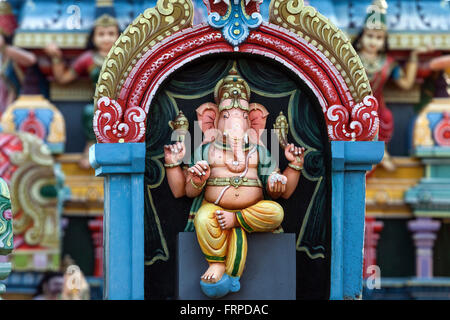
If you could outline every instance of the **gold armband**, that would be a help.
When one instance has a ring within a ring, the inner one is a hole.
[[[191,178],[190,182],[194,188],[198,190],[202,190],[205,185],[206,185],[206,181],[204,182],[202,186],[198,186],[194,183],[192,179]]]
[[[294,164],[289,163],[288,166],[293,169],[297,171],[301,171],[303,168],[302,166],[292,165]]]
[[[170,164],[164,164],[164,167],[167,168],[172,168],[177,167],[181,165],[181,162],[176,162],[178,163]]]

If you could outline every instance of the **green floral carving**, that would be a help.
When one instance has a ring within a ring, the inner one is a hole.
[[[6,255],[10,253],[13,249],[13,238],[12,217],[10,195],[9,190],[7,185],[5,181],[0,178],[0,255]]]

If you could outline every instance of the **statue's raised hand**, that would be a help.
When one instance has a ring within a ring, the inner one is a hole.
[[[290,144],[286,146],[285,151],[285,156],[288,161],[292,164],[302,167],[304,162],[304,156],[305,148],[300,147],[296,147],[294,144]]]
[[[196,164],[188,169],[188,179],[190,178],[195,185],[199,187],[201,186],[209,179],[211,172],[208,162],[204,161],[198,161]]]
[[[165,145],[164,147],[164,151],[165,163],[170,165],[171,164],[176,164],[181,163],[182,159],[184,158],[186,153],[186,149],[184,143],[180,142],[170,145]]]

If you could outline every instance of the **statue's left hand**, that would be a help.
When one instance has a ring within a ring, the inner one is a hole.
[[[275,172],[270,175],[268,179],[268,190],[273,193],[284,193],[286,190],[287,181],[287,177],[281,174]]]
[[[290,144],[286,146],[285,151],[285,156],[288,161],[293,164],[299,166],[303,166],[305,148],[300,147],[296,147],[294,144]]]

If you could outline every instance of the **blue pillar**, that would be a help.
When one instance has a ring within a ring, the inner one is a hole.
[[[381,161],[384,153],[384,142],[332,142],[332,241],[331,272],[330,299],[334,300],[345,299],[360,299],[362,294],[363,262],[364,227],[365,213],[366,172],[371,170],[372,166]]]
[[[90,163],[96,171],[96,176],[104,177],[104,281],[104,298],[112,300],[135,300],[144,299],[144,184],[145,158],[145,143],[123,143],[121,144],[97,144],[92,146],[90,150]]]

